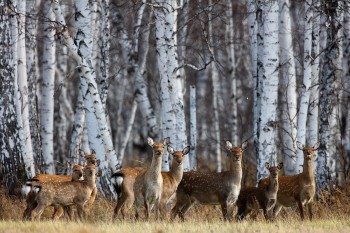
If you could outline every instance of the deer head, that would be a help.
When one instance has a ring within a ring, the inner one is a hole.
[[[283,168],[283,164],[282,162],[277,165],[279,166],[271,167],[270,165],[267,161],[265,164],[265,168],[269,170],[270,174],[271,177],[275,179],[277,179],[278,175],[278,172]]]
[[[314,145],[313,147],[309,146],[304,146],[302,143],[298,142],[297,141],[297,145],[298,149],[302,150],[304,155],[304,159],[307,160],[312,160],[315,156],[315,155],[314,151],[318,150],[320,144],[319,142]]]
[[[73,169],[72,176],[72,180],[83,180],[83,167],[80,165],[74,165],[72,171]]]
[[[164,152],[164,149],[165,145],[169,144],[170,142],[170,138],[168,137],[163,140],[162,140],[159,142],[154,142],[154,140],[152,138],[148,137],[148,143],[153,149],[153,153],[158,156],[162,156]]]
[[[169,144],[167,148],[169,154],[172,154],[173,155],[173,159],[180,165],[183,163],[184,157],[185,155],[189,153],[190,150],[190,146],[185,147],[182,151],[174,151],[174,150]]]
[[[226,149],[230,152],[226,155],[228,155],[232,161],[241,161],[242,159],[243,152],[247,147],[248,143],[247,141],[243,143],[241,147],[233,147],[231,143],[232,142],[226,141]]]

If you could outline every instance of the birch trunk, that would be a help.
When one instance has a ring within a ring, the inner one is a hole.
[[[197,138],[197,123],[196,116],[197,118],[196,107],[196,88],[193,84],[190,87],[190,145],[191,149],[189,154],[190,166],[190,170],[193,171],[197,170],[197,158],[196,154]]]
[[[35,175],[34,163],[34,159],[30,129],[29,115],[28,86],[26,60],[25,35],[25,30],[26,16],[25,18],[26,2],[24,1],[18,1],[17,10],[18,14],[17,15],[17,25],[13,25],[17,30],[18,35],[17,40],[12,37],[13,41],[17,41],[17,62],[18,84],[19,96],[21,103],[21,111],[24,137],[23,138],[25,145],[25,152],[24,159],[26,166],[27,176],[31,177]]]
[[[228,47],[228,57],[229,67],[228,69],[229,75],[231,82],[231,94],[230,98],[231,102],[231,137],[231,141],[233,145],[238,145],[237,111],[237,92],[236,87],[237,89],[236,78],[236,64],[235,57],[234,36],[235,28],[233,18],[232,0],[227,0],[227,6],[226,15],[228,22],[226,25],[226,39]]]
[[[295,175],[296,173],[295,165],[296,161],[296,152],[295,141],[297,133],[296,124],[297,126],[297,103],[296,80],[296,73],[293,44],[292,39],[292,33],[290,9],[290,4],[289,0],[279,0],[280,17],[279,32],[281,58],[280,64],[282,64],[281,71],[283,80],[281,84],[282,88],[282,111],[281,115],[283,135],[284,170],[286,175]]]
[[[103,148],[99,147],[95,150],[97,157],[101,161],[99,166],[102,171],[102,176],[100,179],[100,184],[102,187],[102,191],[104,195],[109,197],[114,194],[113,187],[109,180],[111,173],[118,168],[114,167],[117,163],[115,150],[114,150],[110,133],[107,127],[106,128],[107,122],[106,117],[99,93],[97,89],[97,85],[93,75],[95,74],[91,68],[91,62],[85,59],[83,50],[77,48],[73,40],[69,35],[67,30],[62,30],[63,36],[68,47],[80,63],[80,67],[79,72],[83,81],[88,83],[88,91],[86,92],[86,97],[92,101],[85,101],[92,103],[92,107],[88,105],[84,106],[90,114],[95,116],[94,120],[91,125],[87,125],[88,132],[92,134],[92,130],[98,128],[98,134],[95,134],[93,139],[103,141]],[[58,21],[62,26],[66,26],[58,1],[54,0],[53,2],[54,6],[53,8]],[[77,2],[78,6],[81,2]],[[88,139],[92,141],[92,138]]]
[[[23,149],[20,143],[21,139],[19,133],[19,127],[16,114],[15,103],[15,89],[17,88],[14,83],[15,75],[13,67],[13,51],[11,50],[13,41],[11,41],[10,24],[10,18],[8,14],[8,6],[6,1],[0,1],[0,8],[4,9],[0,15],[0,67],[1,65],[0,74],[1,78],[0,87],[0,133],[0,153],[2,178],[2,182],[6,189],[7,195],[13,195],[16,188],[20,187],[20,182],[14,174],[18,174],[21,169],[21,156],[23,156],[22,149]]]
[[[337,67],[339,56],[338,31],[340,28],[340,15],[338,1],[333,0],[328,3],[325,10],[329,13],[327,23],[329,26],[327,29],[327,48],[325,52],[323,69],[320,84],[320,92],[322,93],[320,96],[320,123],[319,127],[320,147],[318,154],[318,159],[317,170],[318,178],[317,183],[318,187],[322,189],[328,187],[334,182],[332,179],[333,170],[335,161],[333,160],[331,152],[333,149],[330,147],[337,147],[332,140],[333,136],[330,126],[334,106],[336,105],[334,93],[334,84],[337,80],[337,71],[341,67]]]
[[[312,75],[312,53],[311,55],[312,49],[312,27],[313,9],[309,6],[311,6],[312,0],[307,0],[304,5],[305,5],[305,9],[306,15],[305,19],[304,42],[304,53],[303,57],[304,61],[304,68],[303,83],[301,93],[297,127],[298,127],[297,136],[297,141],[305,145],[306,143],[306,126],[307,121],[308,111],[310,96],[310,91],[312,78],[311,73]],[[297,159],[295,169],[295,173],[299,173],[303,171],[302,165],[303,167],[303,153],[301,150],[297,150]]]
[[[257,174],[257,180],[267,177],[268,173],[264,166],[266,162],[270,162],[272,164],[276,163],[276,149],[275,145],[276,127],[276,111],[277,107],[278,85],[279,48],[278,27],[279,12],[278,1],[269,1],[265,3],[262,3],[262,7],[264,19],[264,36],[263,61],[263,78],[261,81],[261,107],[259,116],[261,120],[259,130],[259,148]]]
[[[40,114],[41,132],[41,137],[44,167],[45,169],[45,173],[51,174],[55,174],[55,170],[53,146],[54,121],[54,103],[55,73],[56,55],[55,32],[51,25],[51,22],[56,21],[52,10],[50,1],[45,1],[44,6],[44,11],[46,19],[44,23],[44,29],[45,33],[44,38],[44,50],[42,67],[42,75],[43,75],[41,91],[42,91]]]
[[[156,38],[157,60],[161,82],[162,116],[162,130],[163,134],[162,137],[171,137],[174,143],[177,148],[182,148],[187,145],[186,129],[184,112],[182,88],[181,83],[181,78],[176,76],[175,72],[178,65],[177,54],[175,44],[174,45],[175,39],[174,30],[176,23],[176,1],[172,0],[167,0],[158,2],[159,6],[162,6],[155,9],[156,27]],[[184,171],[189,171],[189,160],[187,156],[184,161]]]

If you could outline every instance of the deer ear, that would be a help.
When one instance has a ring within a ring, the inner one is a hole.
[[[96,161],[96,165],[99,166],[100,164],[100,159],[97,159]]]
[[[165,147],[166,146],[170,144],[170,137],[164,138],[164,139],[163,143]]]
[[[102,173],[102,170],[99,170],[96,174],[97,177],[101,177]]]
[[[296,142],[298,149],[303,150],[304,146],[301,142],[298,141]]]
[[[241,147],[243,151],[247,149],[248,145],[248,141],[245,141],[242,145],[242,147]]]
[[[151,146],[153,146],[154,142],[152,138],[148,137],[147,140],[148,140],[148,144]]]
[[[232,149],[232,145],[230,141],[226,141],[226,148],[227,150],[231,150]]]
[[[265,168],[269,169],[270,167],[270,165],[267,161],[265,164]]]
[[[314,151],[319,149],[320,143],[321,142],[317,142],[313,147],[313,149]]]
[[[167,150],[169,154],[173,154],[174,153],[174,149],[169,145],[167,146]]]
[[[283,162],[282,162],[278,164],[278,168],[281,170],[283,167]]]
[[[188,154],[190,150],[190,146],[188,146],[184,148],[182,152],[183,154],[184,155]]]

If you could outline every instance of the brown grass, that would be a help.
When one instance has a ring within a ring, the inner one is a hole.
[[[185,223],[181,223],[177,220],[173,223],[166,221],[157,222],[153,221],[149,222],[134,222],[132,218],[134,211],[130,211],[128,218],[124,221],[120,220],[113,222],[111,220],[115,204],[106,200],[100,195],[98,195],[88,219],[84,223],[69,222],[65,219],[55,222],[49,221],[53,211],[51,207],[46,209],[42,217],[42,222],[22,222],[22,214],[25,208],[25,200],[17,197],[8,197],[2,188],[0,191],[0,232],[12,233],[23,232],[76,232],[80,233],[101,232],[166,232],[171,231],[172,233],[181,232],[255,232],[331,232],[350,232],[350,187],[348,183],[344,188],[335,189],[332,193],[328,192],[322,192],[314,203],[314,221],[309,221],[301,222],[297,209],[290,208],[282,210],[276,221],[272,223],[266,223],[263,218],[262,213],[253,214],[244,221],[238,223],[222,222],[221,209],[217,206],[205,206],[195,205],[186,215],[186,219]]]

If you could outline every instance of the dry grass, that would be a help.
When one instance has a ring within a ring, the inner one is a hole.
[[[99,196],[94,204],[93,208],[86,222],[81,223],[75,222],[69,222],[63,219],[57,222],[50,221],[50,217],[52,213],[52,208],[47,208],[43,214],[41,222],[22,222],[22,214],[25,208],[25,200],[15,197],[8,198],[0,188],[0,232],[8,233],[31,232],[43,232],[47,233],[60,232],[75,232],[79,233],[106,232],[154,232],[159,233],[168,231],[173,233],[182,232],[291,232],[350,232],[350,188],[348,184],[345,188],[335,190],[331,193],[327,192],[322,193],[314,205],[314,221],[300,221],[299,213],[294,209],[287,209],[283,210],[276,221],[272,223],[265,222],[261,213],[254,214],[245,221],[237,223],[227,222],[222,221],[221,212],[220,208],[211,206],[195,206],[190,210],[186,216],[186,220],[183,224],[177,220],[172,223],[167,221],[155,222],[143,222],[145,221],[135,222],[132,219],[133,211],[130,212],[130,217],[125,221],[118,220],[114,222],[111,221],[115,203],[110,202]]]

